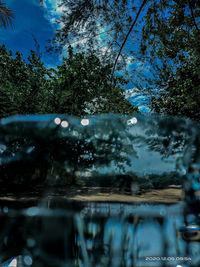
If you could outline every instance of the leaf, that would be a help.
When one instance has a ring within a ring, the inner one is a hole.
[[[9,8],[7,7],[5,3],[1,2],[0,3],[0,25],[4,27],[5,28],[6,28],[10,25],[11,26],[13,26],[12,20],[14,17],[13,11]]]

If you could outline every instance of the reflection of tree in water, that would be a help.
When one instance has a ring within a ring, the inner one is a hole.
[[[180,152],[184,157],[184,152],[188,149],[192,152],[192,147],[199,142],[199,125],[191,120],[184,118],[165,116],[151,115],[153,116],[143,117],[141,116],[140,120],[142,121],[141,126],[141,130],[144,132],[140,135],[139,135],[136,141],[140,142],[147,146],[149,150],[157,151],[164,157],[168,157],[171,155],[179,154]],[[198,146],[196,146],[194,150],[198,150]]]
[[[1,125],[3,135],[1,136],[2,144],[6,147],[1,156],[2,166],[1,170],[3,183],[12,183],[13,181],[27,184],[26,180],[30,181],[44,183],[48,177],[54,177],[54,184],[56,179],[62,183],[67,184],[76,183],[75,174],[79,171],[87,170],[94,166],[97,169],[103,166],[109,167],[112,162],[117,169],[124,169],[124,165],[130,164],[129,154],[135,153],[132,145],[131,145],[133,138],[126,130],[121,118],[116,116],[107,116],[90,119],[90,124],[87,126],[82,126],[79,118],[74,118],[67,116],[64,120],[69,120],[69,127],[65,128],[52,122],[55,116],[49,117],[43,117],[33,116],[31,120],[26,121],[27,117],[21,117],[21,121],[10,118],[9,124]]]
[[[105,177],[114,176],[115,180],[111,178],[105,179],[105,184],[114,181],[113,185],[129,188],[132,182],[138,182],[133,165],[133,171],[127,171],[126,166],[132,167],[131,159],[137,157],[137,153],[135,147],[140,147],[145,150],[158,152],[163,159],[177,154],[177,161],[187,167],[189,162],[198,160],[199,147],[198,126],[189,120],[155,115],[145,117],[137,115],[138,121],[137,125],[126,126],[120,116],[106,115],[89,118],[89,125],[83,126],[80,119],[68,116],[61,116],[60,124],[53,123],[56,116],[44,116],[22,117],[8,119],[6,123],[1,125],[1,145],[2,149],[1,158],[1,179],[2,185],[24,185],[24,189],[28,186],[48,183],[53,185],[58,184],[63,184],[67,185],[74,184],[81,184],[90,180],[94,182],[93,186],[97,185]],[[169,177],[173,178],[175,174],[171,173],[168,178],[164,178],[165,174],[155,175],[155,181],[154,183],[150,173],[147,180],[144,176],[139,183],[153,188],[159,185],[159,179],[162,185],[169,183]],[[101,169],[106,167],[105,173],[101,173]],[[178,183],[178,175],[175,184]],[[67,122],[66,126],[63,122]]]

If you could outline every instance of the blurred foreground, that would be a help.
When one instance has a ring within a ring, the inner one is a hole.
[[[0,183],[1,187],[0,196],[0,232],[1,236],[0,249],[0,261],[3,266],[29,266],[42,267],[52,266],[56,267],[69,266],[101,267],[106,266],[148,266],[200,266],[200,260],[200,153],[199,124],[184,118],[179,118],[153,115],[143,116],[137,114],[130,117],[124,117],[115,115],[92,116],[85,118],[78,118],[66,115],[37,115],[19,116],[2,119],[0,123]]]

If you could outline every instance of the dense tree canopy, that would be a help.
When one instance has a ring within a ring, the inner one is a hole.
[[[112,63],[114,63],[119,52],[121,45],[126,37],[128,37],[124,46],[129,48],[127,54],[125,49],[121,50],[115,69],[127,72],[128,63],[132,63],[137,65],[139,56],[137,51],[138,33],[138,28],[133,27],[141,16],[139,18],[136,16],[137,12],[141,13],[147,1],[145,0],[141,3],[141,1],[125,0],[105,0],[101,1],[95,0],[90,1],[84,0],[72,1],[74,0],[62,0],[61,4],[64,10],[60,20],[61,28],[58,29],[51,48],[55,49],[62,50],[64,46],[71,44],[79,50],[83,50],[87,52],[94,51],[96,55],[100,56],[102,61],[109,58]],[[134,74],[138,69],[134,68]],[[131,28],[132,28],[130,34],[128,34]]]
[[[12,57],[12,52],[7,52],[5,46],[0,47],[0,48],[0,92],[1,90],[0,98],[0,102],[1,108],[0,113],[0,117],[4,117],[15,114],[23,114],[40,113],[44,113],[46,108],[47,98],[46,100],[49,90],[49,86],[50,82],[47,78],[48,71],[44,67],[43,63],[41,63],[39,59],[36,55],[34,51],[31,51],[31,55],[28,60],[27,64],[18,51],[15,57]]]
[[[86,56],[84,53],[80,53],[74,54],[72,48],[69,48],[69,57],[63,59],[62,65],[57,66],[57,69],[47,69],[41,61],[39,56],[33,50],[27,61],[23,59],[21,54],[17,52],[15,57],[12,56],[12,52],[7,52],[5,46],[0,47],[0,117],[4,117],[15,114],[31,114],[54,113],[66,113],[80,116],[88,113],[93,114],[114,112],[115,113],[129,114],[138,111],[124,97],[123,87],[127,82],[121,77],[114,77],[114,84],[110,84],[111,64],[102,65],[99,59],[92,54]]]
[[[166,113],[172,115],[177,115],[186,116],[198,120],[200,119],[200,112],[199,108],[200,100],[200,20],[200,2],[195,0],[183,1],[178,0],[174,1],[165,1],[165,5],[161,7],[154,3],[151,7],[153,11],[149,10],[146,16],[146,23],[143,29],[143,41],[140,48],[149,51],[152,57],[152,63],[157,61],[154,83],[159,89],[158,91],[159,95],[152,97],[152,109],[158,112]]]

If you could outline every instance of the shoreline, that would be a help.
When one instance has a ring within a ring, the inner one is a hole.
[[[16,193],[9,193],[0,195],[0,202],[4,201],[13,202],[38,202],[44,199],[49,198],[61,199],[59,200],[78,202],[108,202],[106,203],[119,202],[129,203],[133,202],[150,203],[155,203],[172,204],[180,202],[183,200],[183,191],[181,187],[175,186],[171,186],[163,189],[155,189],[146,191],[139,194],[134,194],[134,195],[129,192],[122,192],[118,189],[109,188],[91,187],[85,187],[57,190],[53,188],[45,192]]]

